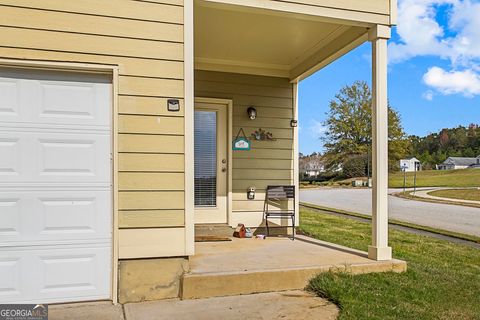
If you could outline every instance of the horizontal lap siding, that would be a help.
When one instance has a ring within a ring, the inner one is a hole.
[[[233,151],[232,190],[233,188],[233,218],[246,223],[250,221],[261,221],[265,188],[268,185],[293,183],[293,130],[290,126],[290,121],[293,116],[293,88],[287,79],[271,77],[204,71],[195,71],[195,97],[223,98],[233,100],[233,135],[235,136],[241,127],[249,135],[260,128],[273,133],[277,141],[252,141],[252,149],[248,151]],[[246,109],[250,106],[255,106],[258,115],[256,120],[248,120]],[[251,186],[256,186],[256,200],[246,200],[246,189]]]
[[[119,171],[118,179],[119,195],[119,227],[126,228],[184,227],[184,124],[183,15],[183,0],[151,0],[147,1],[125,0],[100,1],[96,0],[69,1],[49,0],[0,0],[0,15],[2,19],[0,30],[0,57],[5,58],[118,65],[119,69],[118,125]],[[180,112],[170,112],[166,110],[167,98],[179,98],[181,108]]]

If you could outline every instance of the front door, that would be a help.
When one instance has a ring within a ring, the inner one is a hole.
[[[194,195],[195,203],[195,223],[227,223],[227,177],[228,173],[227,152],[227,109],[225,105],[202,103],[195,103],[194,130],[194,159],[195,181]]]

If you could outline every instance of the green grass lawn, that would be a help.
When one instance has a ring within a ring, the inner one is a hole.
[[[407,260],[409,270],[405,273],[378,273],[359,275],[324,273],[312,279],[308,288],[320,296],[326,298],[335,303],[341,308],[340,319],[480,319],[480,250],[466,246],[395,230],[390,230],[390,244],[395,258]],[[315,238],[366,251],[371,241],[371,228],[370,224],[360,222],[315,211],[301,210],[301,220],[300,229],[305,233]]]
[[[417,172],[417,187],[476,187],[480,186],[480,169],[462,169],[460,170],[428,170]],[[389,183],[390,187],[397,188],[403,187],[403,173],[401,172],[390,174]],[[414,177],[414,172],[407,172],[407,187],[413,187]]]
[[[480,201],[480,189],[448,189],[444,190],[438,190],[427,193],[430,195],[447,198],[453,199],[472,200],[476,201]]]

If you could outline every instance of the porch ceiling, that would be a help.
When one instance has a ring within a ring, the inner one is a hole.
[[[312,16],[274,12],[270,10],[255,9],[231,5],[215,5],[197,0],[195,8],[195,69],[257,74],[284,77],[294,80],[302,79],[331,62],[365,41],[367,31],[366,27],[327,22],[319,20]]]

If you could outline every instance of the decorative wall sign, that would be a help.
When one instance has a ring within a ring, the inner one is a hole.
[[[271,132],[267,132],[264,130],[260,128],[258,130],[254,131],[255,132],[251,134],[251,136],[254,140],[263,141],[274,141],[276,140]]]
[[[235,139],[233,141],[233,150],[245,151],[249,151],[251,147],[251,143],[247,138],[244,132],[243,128],[240,128]]]

